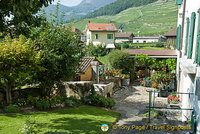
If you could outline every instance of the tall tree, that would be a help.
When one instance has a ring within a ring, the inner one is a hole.
[[[52,3],[53,0],[11,0],[0,0],[0,33],[1,31],[3,35],[9,34],[8,33],[12,36],[13,36],[13,32],[18,35],[22,34],[25,35],[29,35],[30,31],[29,28],[32,26],[38,26],[40,25],[42,20],[44,19],[38,15],[36,15],[42,6],[47,6]]]

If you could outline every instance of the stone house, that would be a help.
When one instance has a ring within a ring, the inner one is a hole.
[[[166,42],[169,47],[170,45],[170,48],[174,48],[174,47],[176,44],[176,38],[177,32],[177,28],[175,28],[171,30],[164,34],[164,35],[166,38]]]
[[[192,120],[191,121],[197,126],[194,126],[194,133],[200,133],[200,108],[199,110],[200,102],[200,1],[198,0],[177,0],[176,2],[179,8],[178,13],[177,33],[176,44],[176,49],[178,53],[177,72],[177,92],[190,93],[190,95],[186,94],[180,94],[179,96],[182,103],[181,108],[182,108],[193,109],[191,110],[183,110],[182,113],[182,121]]]
[[[134,33],[123,33],[117,32],[119,33],[115,33],[115,43],[132,43],[133,41],[133,37],[136,37],[132,34]]]
[[[86,29],[84,30],[86,34],[87,38],[87,42],[86,43],[87,45],[91,43],[95,45],[103,44],[106,45],[106,48],[115,48],[114,44],[115,42],[115,32],[117,32],[117,29],[114,24],[110,23],[90,23],[90,22],[89,20],[87,26],[86,24]]]

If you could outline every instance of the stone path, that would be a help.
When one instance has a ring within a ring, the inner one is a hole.
[[[180,119],[181,112],[176,110],[176,111],[163,110],[157,112],[161,113],[163,113],[156,117],[158,118],[152,118],[150,123],[148,123],[148,119],[143,115],[148,112],[147,106],[148,108],[149,95],[147,91],[146,93],[146,88],[141,86],[138,86],[138,83],[133,83],[135,84],[129,87],[124,87],[120,89],[117,89],[115,93],[114,92],[114,97],[116,104],[114,108],[117,112],[121,113],[121,117],[118,121],[114,126],[110,126],[112,130],[108,133],[111,134],[143,134],[169,134],[173,133],[180,134],[184,134],[188,133],[188,131],[184,131],[178,130],[172,131],[173,128],[174,130],[174,126],[187,126],[187,124],[182,123]],[[160,97],[158,97],[156,102],[159,102],[155,105],[166,105],[167,101],[168,100],[164,99],[159,100]]]

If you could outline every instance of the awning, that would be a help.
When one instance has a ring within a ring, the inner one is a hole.
[[[107,48],[111,49],[109,48],[115,48],[115,45],[113,44],[107,44],[106,47]]]

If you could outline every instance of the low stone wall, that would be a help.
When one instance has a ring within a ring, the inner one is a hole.
[[[76,81],[72,82],[64,82],[66,95],[68,97],[73,96],[80,99],[80,98],[84,96],[88,93],[91,88],[92,84],[94,84],[94,82],[92,81]]]
[[[103,84],[94,84],[94,86],[96,93],[104,96],[105,97],[112,97],[113,96],[113,92],[114,82],[110,82],[110,83],[105,84],[107,83]]]

